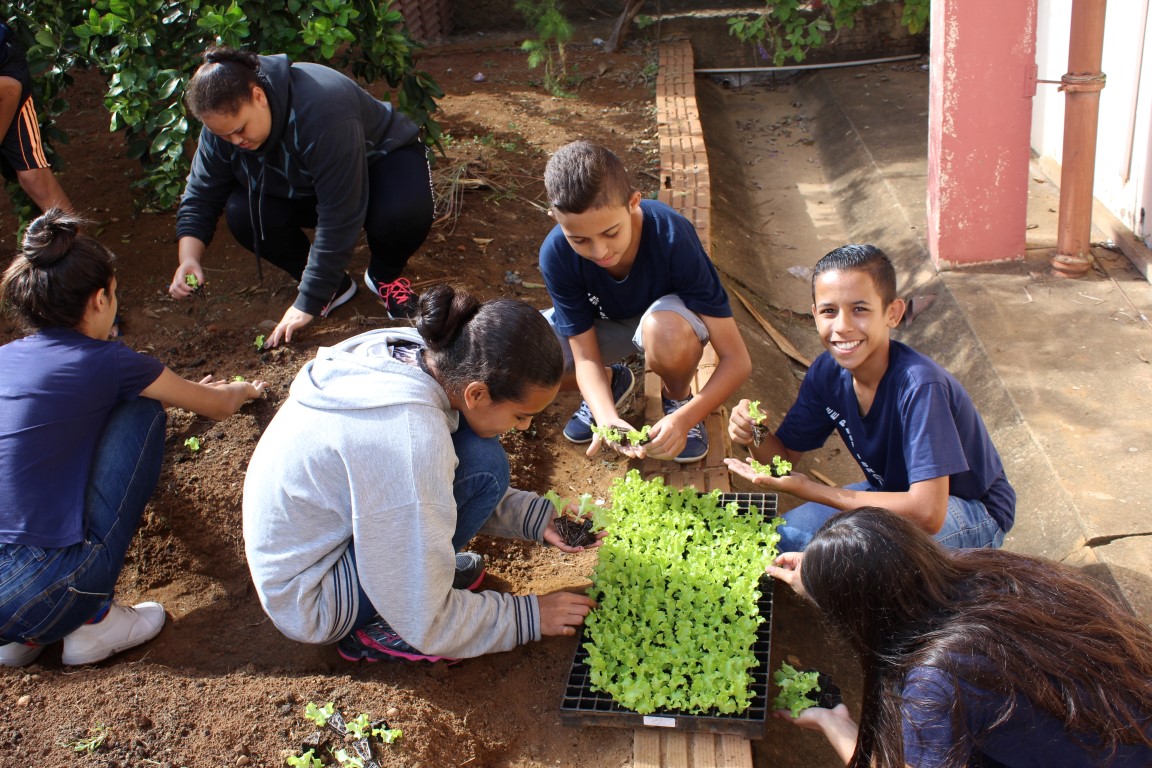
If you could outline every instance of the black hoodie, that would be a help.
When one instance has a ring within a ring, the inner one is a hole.
[[[388,103],[377,100],[350,78],[324,65],[292,62],[283,54],[260,57],[259,78],[271,108],[271,133],[257,150],[243,150],[203,128],[177,215],[177,238],[191,236],[209,244],[229,196],[239,187],[247,189],[258,244],[260,239],[262,199],[316,197],[318,222],[294,307],[313,316],[334,296],[352,256],[352,250],[364,226],[368,200],[368,166],[389,152],[419,142],[418,127]]]

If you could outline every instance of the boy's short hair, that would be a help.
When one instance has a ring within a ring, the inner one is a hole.
[[[633,190],[626,170],[617,156],[605,147],[581,140],[568,144],[555,152],[546,165],[544,180],[550,206],[558,212],[568,214],[580,214],[592,209],[621,205],[627,205]]]
[[[863,271],[870,275],[885,305],[889,305],[897,298],[896,275],[894,266],[884,251],[874,245],[864,244],[850,244],[839,247],[822,257],[813,268],[812,285],[813,302],[815,299],[815,284],[820,275],[827,272],[844,271]]]

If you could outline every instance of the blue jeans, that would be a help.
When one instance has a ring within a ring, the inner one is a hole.
[[[452,437],[458,464],[455,471],[453,490],[457,513],[457,521],[452,543],[454,551],[459,552],[480,530],[492,515],[510,485],[510,467],[507,455],[498,437],[484,438],[477,436],[461,414],[459,427]],[[378,612],[362,588],[358,586],[359,596],[359,609],[353,628],[353,632],[372,621]],[[354,548],[350,543],[347,552],[355,567]]]
[[[1000,547],[1006,535],[995,519],[990,516],[982,502],[950,496],[944,526],[934,537],[943,546],[954,549]],[[834,508],[808,501],[783,515],[786,523],[778,528],[781,538],[778,548],[780,552],[803,551],[823,524],[839,511]],[[845,486],[849,490],[878,491],[866,481]]]
[[[68,547],[54,549],[12,544],[0,544],[0,639],[9,642],[30,642],[43,645],[58,641],[94,617],[102,615],[111,602],[115,586],[144,509],[158,482],[163,456],[166,417],[160,402],[145,397],[120,403],[111,412],[97,445],[86,489],[84,505],[85,525],[84,540]]]

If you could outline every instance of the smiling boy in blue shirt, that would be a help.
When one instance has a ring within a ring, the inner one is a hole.
[[[753,459],[767,464],[776,454],[795,463],[804,452],[821,447],[833,431],[837,431],[865,474],[866,481],[841,488],[824,486],[797,472],[780,479],[759,474],[746,462],[727,458],[728,468],[757,483],[808,501],[784,515],[787,524],[781,527],[780,551],[802,551],[822,524],[838,511],[878,505],[910,520],[951,548],[998,547],[1014,521],[1016,496],[988,432],[964,387],[936,362],[889,337],[905,312],[905,302],[897,297],[895,269],[884,252],[872,245],[845,245],[820,259],[813,271],[813,315],[825,350],[810,367],[796,399],[776,432],[754,436],[746,399],[730,415],[729,434],[734,442],[748,445]]]

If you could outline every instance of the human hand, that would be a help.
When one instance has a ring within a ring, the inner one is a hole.
[[[644,445],[645,454],[650,457],[662,460],[672,460],[683,451],[687,441],[688,431],[693,425],[682,423],[683,419],[678,417],[680,410],[664,417],[652,425],[649,435],[649,441]]]
[[[180,299],[186,298],[193,294],[203,286],[205,282],[202,267],[198,261],[184,260],[179,265],[168,288],[168,292],[173,298]],[[193,285],[189,280],[189,275],[196,281]]]
[[[848,721],[854,728],[855,724],[851,719],[847,706],[842,703],[831,709],[815,706],[802,710],[797,717],[793,717],[791,711],[787,709],[774,710],[773,716],[782,720],[786,720],[803,729],[825,732],[830,728],[835,730],[845,725],[844,721]]]
[[[749,414],[750,399],[742,399],[731,412],[728,427],[729,436],[734,443],[748,445],[754,443],[754,425]]]
[[[232,403],[232,412],[237,411],[245,402],[260,398],[266,391],[267,383],[261,380],[244,381],[217,379],[209,374],[199,381],[200,384],[227,391],[229,398]]]
[[[803,553],[797,552],[787,552],[779,555],[765,570],[768,575],[789,585],[798,596],[807,597],[802,581],[801,572],[803,557]]]
[[[279,323],[266,340],[265,347],[270,348],[277,347],[281,341],[288,342],[292,341],[293,332],[307,325],[313,320],[314,316],[290,306]]]
[[[576,627],[581,625],[588,614],[596,605],[594,601],[585,595],[562,591],[537,596],[540,614],[542,636],[572,636],[576,634]]]
[[[593,457],[606,445],[617,452],[630,458],[642,458],[644,454],[644,446],[633,446],[624,439],[623,435],[634,429],[631,425],[617,415],[609,418],[597,421],[597,425],[606,428],[616,428],[621,434],[621,441],[608,442],[594,430],[592,442],[586,452],[586,456]]]
[[[756,471],[751,465],[752,457],[746,459],[726,458],[724,461],[729,470],[755,484],[767,486],[774,490],[788,493],[804,498],[799,491],[801,485],[810,481],[808,477],[802,473],[794,471],[783,477],[776,477],[770,474],[762,474]]]
[[[557,528],[556,523],[561,515],[557,515],[548,524],[543,535],[544,542],[566,553],[575,553],[602,546],[604,537],[607,535],[607,531],[601,531],[594,533],[594,542],[574,547],[567,545],[564,537]],[[569,503],[564,511],[564,516],[570,520],[582,522],[590,517],[589,515],[580,516],[577,506]]]

